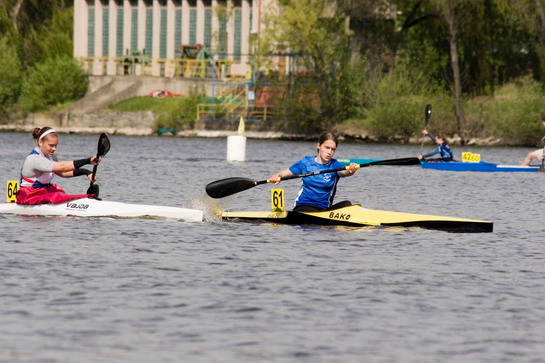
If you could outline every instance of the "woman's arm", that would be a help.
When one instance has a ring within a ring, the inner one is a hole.
[[[83,159],[71,161],[54,162],[56,163],[53,166],[53,172],[58,175],[64,177],[69,177],[74,175],[65,173],[70,173],[77,169],[87,164],[98,165],[100,161],[96,156],[92,157],[87,159]]]
[[[272,175],[267,179],[276,184],[280,183],[281,179],[289,176],[293,176],[294,175],[288,168],[286,169],[285,169]]]
[[[437,150],[435,150],[431,152],[421,156],[423,157],[421,158],[427,158],[435,155],[440,152]]]

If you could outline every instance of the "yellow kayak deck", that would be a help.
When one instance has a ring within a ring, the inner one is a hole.
[[[282,212],[236,211],[227,211],[222,213],[221,217],[225,220],[262,221],[284,224],[307,224],[330,225],[359,226],[393,226],[416,227],[441,230],[452,232],[493,232],[493,223],[489,221],[431,215],[387,211],[367,209],[358,204],[342,208],[317,212],[298,212],[288,211]]]

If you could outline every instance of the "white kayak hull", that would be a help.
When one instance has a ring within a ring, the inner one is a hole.
[[[203,222],[203,211],[199,210],[174,207],[139,204],[130,204],[118,202],[100,200],[89,198],[82,198],[58,204],[22,205],[14,203],[0,203],[0,214],[52,216],[102,217],[125,218],[159,218],[178,219],[190,222]]]

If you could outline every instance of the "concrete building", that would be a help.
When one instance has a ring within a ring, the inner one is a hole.
[[[261,19],[265,8],[272,0],[74,0],[74,56],[83,62],[90,75],[99,76],[139,75],[166,77],[186,77],[221,78],[246,75],[251,68],[251,35],[257,36],[262,29]]]

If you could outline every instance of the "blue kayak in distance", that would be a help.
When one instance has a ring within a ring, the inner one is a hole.
[[[407,158],[406,162],[402,161],[396,164],[394,163],[387,165],[392,166],[402,166],[419,165],[425,169],[456,171],[494,172],[538,172],[541,165],[534,164],[529,166],[519,165],[506,165],[484,162],[483,161],[477,162],[447,161],[428,162],[424,161],[417,162],[410,158]],[[372,163],[387,159],[357,158],[353,158],[336,159],[347,166],[351,163],[364,164]]]
[[[478,162],[442,161],[438,162],[422,162],[421,165],[423,169],[443,170],[452,171],[464,171],[487,172],[538,172],[540,168],[540,165],[532,165],[528,166],[520,165],[504,165],[485,162]]]

